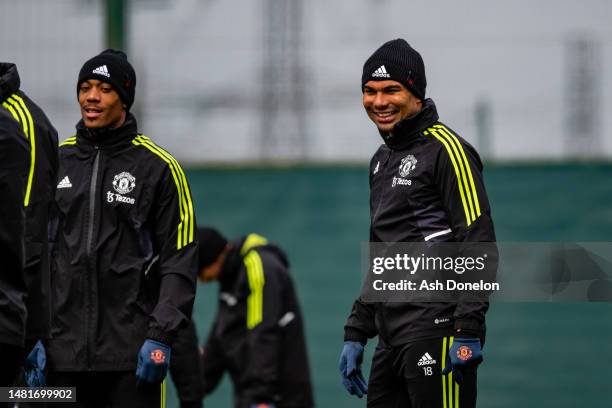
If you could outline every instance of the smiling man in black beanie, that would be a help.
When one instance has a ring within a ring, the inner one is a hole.
[[[370,165],[370,241],[374,243],[419,242],[456,242],[467,248],[472,248],[474,243],[495,242],[495,235],[482,175],[482,163],[474,148],[439,120],[434,101],[425,98],[427,85],[423,60],[420,54],[403,39],[395,39],[384,44],[370,56],[364,64],[361,85],[366,113],[376,126],[384,142],[372,158]],[[489,303],[464,302],[460,295],[458,301],[450,303],[382,302],[378,303],[366,302],[360,297],[355,301],[345,326],[343,348],[340,360],[342,382],[348,392],[361,398],[366,393],[368,408],[408,407],[414,408],[476,407],[476,368],[482,360],[482,345],[485,333],[485,315]],[[379,344],[374,354],[370,376],[367,385],[361,371],[364,348],[368,339],[379,336]]]
[[[77,407],[158,407],[165,398],[165,378],[171,358],[171,349],[178,330],[189,322],[195,293],[198,253],[195,221],[189,185],[182,168],[170,154],[138,131],[136,120],[130,111],[135,96],[136,74],[123,51],[107,50],[85,62],[77,78],[77,93],[82,119],[77,125],[77,134],[60,144],[60,165],[56,197],[53,263],[54,276],[52,287],[53,308],[52,339],[46,343],[49,371],[47,380],[48,386],[76,386]]]

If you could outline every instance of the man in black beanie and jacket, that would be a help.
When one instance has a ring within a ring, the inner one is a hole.
[[[370,165],[370,243],[416,243],[455,242],[471,248],[474,243],[495,242],[495,235],[482,175],[482,164],[475,149],[439,120],[435,104],[431,99],[425,99],[426,81],[424,64],[420,54],[403,39],[396,39],[383,44],[364,64],[361,85],[365,112],[375,124],[384,142],[372,158]],[[464,302],[460,296],[457,302],[366,302],[359,296],[345,325],[343,349],[340,360],[342,382],[348,392],[361,398],[366,392],[368,408],[427,408],[476,407],[476,368],[482,359],[487,302]],[[361,371],[364,347],[368,338],[379,337],[367,386]]]
[[[171,349],[178,330],[189,322],[195,294],[198,254],[195,219],[189,186],[183,169],[171,155],[138,131],[136,120],[130,111],[135,95],[136,75],[124,52],[107,50],[85,62],[80,72],[76,88],[82,119],[77,125],[77,136],[66,139],[60,146],[60,165],[56,197],[56,218],[52,281],[53,307],[52,339],[46,343],[49,371],[48,386],[76,386],[77,407],[156,407],[165,401],[165,378],[171,359]]]

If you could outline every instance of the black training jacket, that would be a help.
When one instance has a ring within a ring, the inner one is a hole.
[[[288,270],[289,266],[285,255],[278,247],[268,244],[264,238],[255,234],[251,234],[235,242],[223,265],[219,278],[220,290],[217,315],[204,349],[203,366],[205,393],[209,393],[216,387],[224,372],[228,370],[234,385],[236,408],[250,408],[251,404],[265,402],[274,402],[278,408],[310,407],[314,405],[311,386],[308,360],[301,313],[296,294]]]
[[[29,145],[22,129],[9,111],[0,104],[0,258],[0,343],[18,346],[23,346],[24,342],[26,325],[26,314],[25,297],[27,292],[23,274],[24,252],[24,225],[25,221],[24,200],[30,156]]]
[[[57,213],[57,229],[53,252],[52,289],[53,311],[52,338],[48,343],[47,355],[51,371],[98,371],[135,369],[138,352],[146,337],[171,345],[178,329],[189,321],[195,294],[195,282],[197,271],[197,243],[194,237],[196,228],[191,196],[186,177],[181,167],[173,157],[146,137],[137,133],[137,125],[133,116],[129,115],[124,125],[117,129],[89,130],[79,121],[76,137],[69,138],[60,145],[60,165],[56,195]]]
[[[26,338],[31,341],[48,338],[50,333],[50,297],[48,231],[49,212],[54,199],[58,165],[58,137],[55,129],[45,114],[20,88],[20,78],[16,66],[11,63],[0,63],[0,88],[3,107],[9,111],[22,128],[30,147],[30,160],[24,202],[26,214],[25,249],[25,265],[24,276],[28,291],[26,302],[28,312]]]
[[[383,134],[384,143],[373,156],[370,165],[370,211],[371,215],[370,242],[495,242],[495,234],[488,200],[482,175],[482,164],[475,149],[439,120],[434,102],[427,98],[420,113],[397,124],[391,134]],[[379,335],[384,343],[393,346],[416,340],[453,334],[453,329],[461,329],[483,337],[485,329],[485,315],[489,303],[392,303],[367,303],[357,298],[345,327],[345,339],[365,343],[367,339]]]

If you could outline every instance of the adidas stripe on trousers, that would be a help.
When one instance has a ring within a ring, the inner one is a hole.
[[[468,369],[464,372],[462,384],[457,384],[450,374],[446,375],[440,375],[442,370],[446,363],[445,359],[450,347],[452,337],[443,337],[410,343],[399,347],[386,347],[379,343],[374,353],[368,385],[367,408],[475,408],[477,393],[477,367]]]

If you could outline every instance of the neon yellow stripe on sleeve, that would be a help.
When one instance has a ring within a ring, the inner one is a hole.
[[[18,122],[22,125],[24,134],[29,138],[30,134],[29,135],[28,122],[26,116],[21,107],[14,98],[12,97],[16,95],[14,94],[7,98],[7,101],[17,113],[19,117]]]
[[[60,147],[66,145],[74,145],[77,143],[76,138],[77,137],[70,137],[59,144]]]
[[[193,209],[192,202],[186,179],[183,171],[179,164],[172,156],[156,145],[144,135],[139,135],[131,142],[135,145],[143,146],[155,154],[167,163],[169,167],[178,191],[179,199],[179,208],[181,221],[178,226],[177,235],[177,249],[180,249],[193,241]]]
[[[31,115],[22,98],[18,94],[14,94],[8,99],[14,98],[15,102],[14,101],[14,106],[20,106],[24,113],[27,118],[28,124],[29,135],[29,139],[31,147],[31,159],[30,168],[24,202],[24,206],[28,206],[29,204],[31,193],[34,177],[36,158],[36,145],[35,130],[33,120]]]
[[[462,160],[459,152],[455,143],[459,144],[458,140],[453,138],[443,130],[439,128],[438,134],[445,138],[451,147],[458,164],[463,183],[465,194],[466,192],[466,200],[468,203],[472,220],[476,220],[472,198],[472,194],[470,190],[465,168],[467,164]]]
[[[247,236],[245,241],[240,250],[240,255],[243,256],[251,249],[257,246],[265,245],[268,243],[267,239],[257,234],[252,233]]]
[[[186,221],[183,233],[186,244],[185,245],[193,241],[194,229],[194,224],[193,207],[191,195],[186,177],[182,168],[178,162],[168,152],[156,145],[147,137],[141,134],[141,140],[143,140],[150,146],[156,149],[169,160],[174,164],[180,184],[182,188],[186,217]]]
[[[3,106],[9,111],[17,122],[21,125],[21,122],[18,114],[17,113],[9,103],[5,101],[4,103],[3,101]],[[27,138],[27,133],[26,136]],[[25,133],[25,130],[24,131]]]
[[[255,250],[249,252],[244,261],[247,271],[247,276],[249,284],[250,293],[247,299],[247,328],[252,329],[262,322],[263,318],[263,290],[265,282],[263,271],[263,266],[261,258]]]
[[[133,144],[143,146],[158,156],[167,163],[169,167],[176,186],[179,198],[179,206],[180,218],[181,220],[178,226],[177,237],[177,249],[181,249],[184,245],[184,236],[185,214],[185,204],[182,183],[180,182],[173,162],[162,154],[160,151],[150,144],[145,142],[147,141],[139,136],[138,136],[133,140]]]
[[[462,180],[458,166],[452,149],[444,138],[441,137],[435,129],[431,128],[429,130],[433,136],[441,142],[444,146],[451,160],[456,176],[461,199],[463,206],[466,218],[466,223],[468,227],[471,224],[472,220],[471,221],[469,206],[466,201]]]
[[[478,218],[481,214],[479,203],[478,196],[473,177],[469,161],[468,161],[463,147],[456,136],[449,129],[442,125],[436,125],[435,127],[439,128],[443,132],[447,133],[449,137],[453,138],[458,148],[460,154],[465,166],[467,174],[469,180],[475,207],[476,215],[474,219]]]
[[[148,138],[141,134],[140,139],[152,147],[156,149],[168,159],[173,162],[176,169],[179,180],[182,184],[186,216],[186,222],[184,230],[184,240],[188,243],[193,242],[194,228],[194,221],[192,200],[186,177],[182,168],[178,162],[171,155]]]

